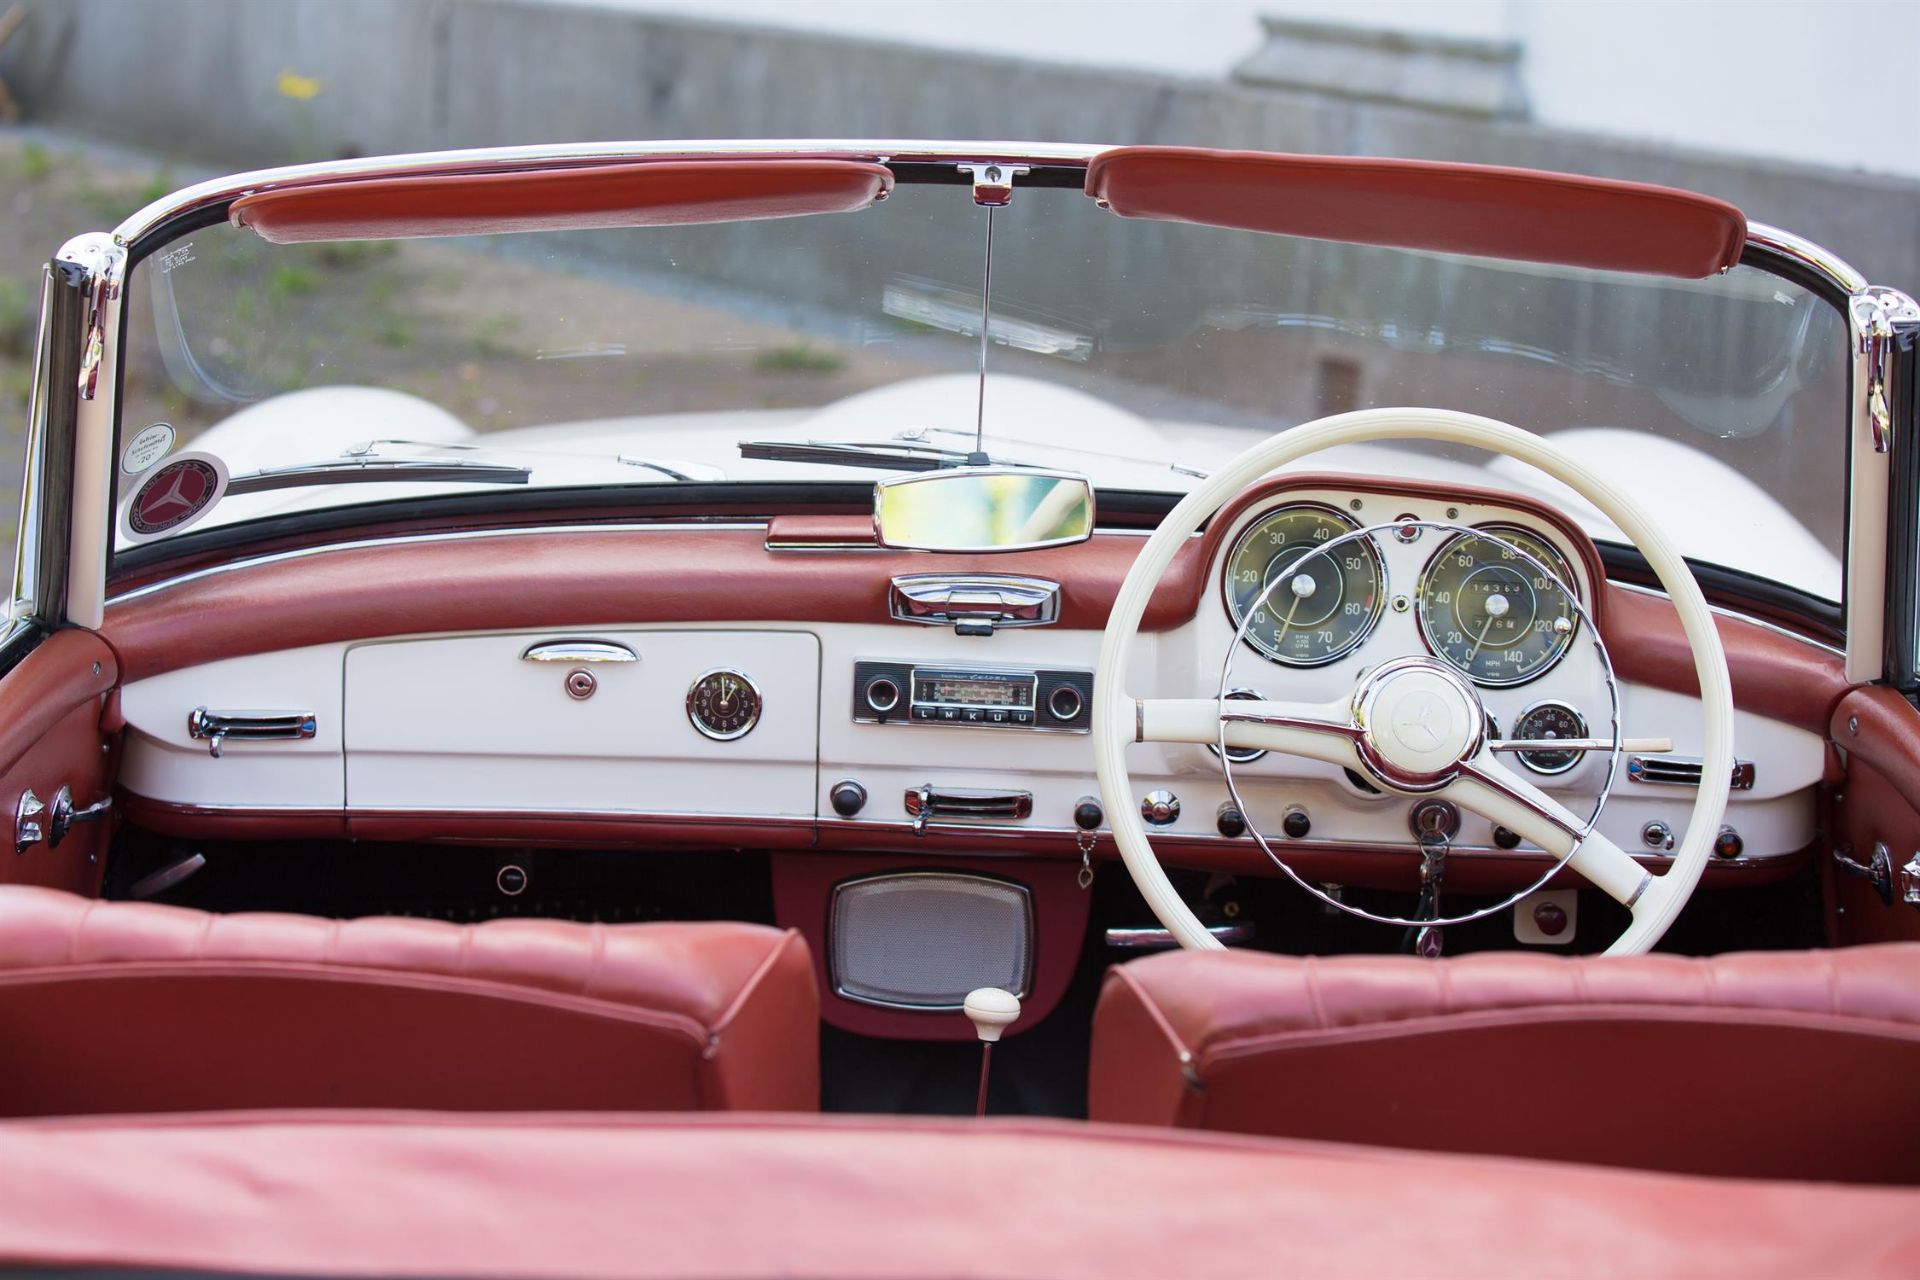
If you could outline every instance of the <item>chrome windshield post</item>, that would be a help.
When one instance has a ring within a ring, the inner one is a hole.
[[[121,315],[128,255],[119,238],[105,233],[87,233],[69,241],[51,263],[51,274],[69,295],[50,317],[47,458],[44,481],[58,476],[69,506],[62,545],[65,563],[57,569],[43,560],[43,573],[64,571],[64,620],[83,627],[97,628],[103,620],[106,572],[112,536],[113,452],[119,384]],[[55,499],[54,484],[48,483],[48,499]]]

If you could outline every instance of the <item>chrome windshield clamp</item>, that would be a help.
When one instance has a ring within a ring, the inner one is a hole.
[[[972,178],[974,202],[982,207],[1004,207],[1011,201],[1015,177],[1027,175],[1031,170],[1026,166],[994,162],[960,163],[954,167]]]
[[[1857,337],[1857,354],[1862,357],[1865,365],[1867,418],[1875,453],[1888,453],[1891,448],[1892,416],[1886,389],[1888,363],[1898,327],[1920,325],[1920,307],[1912,298],[1894,289],[1874,285],[1853,296],[1850,303],[1851,318]]]

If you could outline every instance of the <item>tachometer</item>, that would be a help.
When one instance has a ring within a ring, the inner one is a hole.
[[[1443,544],[1426,565],[1417,595],[1419,626],[1429,648],[1480,684],[1494,686],[1520,685],[1545,673],[1566,653],[1578,627],[1578,615],[1565,590],[1524,557],[1478,532],[1459,534]],[[1486,525],[1483,531],[1529,554],[1570,587],[1576,582],[1563,556],[1551,545],[1531,531],[1507,525]]]
[[[1227,611],[1238,628],[1268,585],[1277,583],[1255,610],[1245,639],[1267,658],[1286,665],[1305,667],[1324,665],[1354,650],[1372,630],[1384,602],[1384,573],[1377,548],[1367,536],[1343,542],[1324,554],[1313,553],[1359,528],[1336,510],[1316,505],[1298,504],[1279,508],[1255,521],[1238,537],[1227,558],[1223,585]]]

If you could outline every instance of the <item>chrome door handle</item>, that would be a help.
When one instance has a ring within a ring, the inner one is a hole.
[[[638,661],[637,654],[626,645],[611,641],[584,639],[565,639],[536,643],[522,652],[522,660],[540,663],[582,664],[587,663],[630,663]]]
[[[1890,905],[1893,900],[1893,876],[1890,852],[1886,844],[1876,842],[1868,862],[1864,863],[1854,860],[1844,846],[1833,849],[1833,858],[1839,870],[1869,882],[1883,901]]]
[[[112,807],[112,797],[108,795],[83,808],[75,808],[70,788],[63,784],[56,792],[49,808],[49,822],[48,841],[49,847],[58,846],[74,825],[99,820],[109,815]]]
[[[227,739],[250,741],[313,739],[316,733],[315,715],[311,712],[260,711],[212,711],[203,706],[194,709],[188,716],[188,730],[190,737],[207,741],[212,758],[221,758],[223,745]]]

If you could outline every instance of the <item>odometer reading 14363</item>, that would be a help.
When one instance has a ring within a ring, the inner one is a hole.
[[[1431,650],[1482,685],[1505,686],[1526,683],[1547,671],[1567,652],[1577,630],[1578,615],[1561,582],[1574,587],[1573,575],[1562,555],[1536,534],[1514,526],[1488,525],[1480,532],[1458,534],[1439,548],[1425,568],[1417,598],[1420,629]]]
[[[1246,621],[1245,639],[1267,658],[1291,666],[1321,666],[1350,652],[1366,638],[1379,616],[1384,600],[1384,575],[1377,550],[1368,536],[1332,544],[1359,527],[1331,508],[1301,504],[1279,508],[1254,522],[1237,539],[1226,561],[1224,589],[1227,610],[1237,628]],[[1274,584],[1262,601],[1262,591]]]

